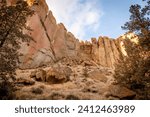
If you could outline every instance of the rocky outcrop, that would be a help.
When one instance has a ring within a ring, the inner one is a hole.
[[[58,66],[60,67],[56,66],[58,67],[53,67],[48,70],[46,78],[46,82],[50,84],[56,84],[63,83],[68,81],[70,76],[72,72],[72,70],[68,67],[62,67]]]
[[[25,78],[21,78],[17,79],[14,83],[17,85],[27,85],[25,86],[30,85],[34,85],[35,83],[35,81],[31,79]]]
[[[118,61],[120,53],[122,52],[120,49],[120,45],[121,41],[108,38],[109,37],[99,37],[98,39],[94,38],[91,39],[91,42],[86,41],[84,42],[79,42],[79,40],[70,32],[68,32],[64,25],[62,23],[58,24],[57,23],[51,11],[49,11],[48,7],[45,0],[26,0],[28,1],[28,3],[35,12],[35,13],[32,17],[28,19],[27,24],[32,30],[33,31],[24,30],[24,33],[26,33],[33,37],[33,41],[30,42],[29,46],[23,43],[22,44],[20,51],[20,52],[24,55],[20,57],[21,64],[22,63],[20,66],[22,68],[34,68],[39,67],[45,65],[50,65],[57,61],[58,61],[64,58],[71,58],[76,59],[77,57],[83,60],[91,60],[97,64],[105,67],[109,67],[114,68],[114,64]],[[14,4],[16,0],[11,0],[7,2],[10,6]]]
[[[28,21],[27,25],[31,27],[32,31],[28,31],[27,33],[31,35],[35,41],[31,41],[29,46],[28,46],[24,44],[22,46],[21,50],[20,50],[23,55],[21,58],[22,63],[22,67],[26,68],[27,67],[32,67],[30,68],[41,66],[42,66],[44,62],[46,64],[50,61],[54,59],[54,56],[51,50],[51,46],[50,41],[46,33],[45,29],[44,29],[38,14],[36,12],[35,15],[31,17]]]
[[[114,85],[110,86],[109,91],[110,89],[110,95],[114,97],[116,97],[120,99],[125,99],[123,100],[128,99],[134,99],[134,98],[136,95],[136,93],[129,89],[125,87],[121,87],[116,85],[112,86]]]
[[[92,59],[98,64],[102,66],[114,68],[114,64],[118,61],[120,53],[120,46],[118,45],[116,40],[108,38],[109,37],[99,37],[99,39],[93,38],[91,39],[91,43],[89,42],[81,42],[80,47],[80,51],[85,54],[87,54],[88,57]]]
[[[27,44],[22,44],[22,49],[21,47],[20,51],[23,55],[24,56],[20,57],[20,61],[22,62],[21,68],[34,68],[45,65],[50,64],[64,57],[73,57],[77,56],[77,46],[79,42],[71,33],[67,31],[65,27],[62,23],[58,24],[57,24],[55,19],[51,11],[48,10],[48,7],[45,1],[46,0],[39,0],[38,3],[39,4],[33,4],[32,8],[35,12],[35,13],[32,17],[28,19],[27,24],[32,30],[33,31],[29,31],[25,30],[24,32],[28,34],[32,37],[33,37],[34,41],[31,41],[29,46],[25,45]]]
[[[49,100],[52,99],[76,99],[87,100],[96,99],[96,100],[113,98],[109,92],[111,91],[108,89],[111,84],[114,80],[111,73],[110,75],[110,69],[105,68],[96,68],[98,67],[93,65],[88,66],[78,65],[73,65],[69,67],[58,62],[56,64],[50,67],[42,68],[42,69],[46,71],[47,76],[46,78],[46,82],[34,80],[36,84],[30,86],[22,85],[22,84],[18,86],[18,90],[16,91],[15,92],[17,99],[45,99]],[[31,70],[18,70],[21,72],[16,72],[21,76],[23,76],[26,72],[26,78],[32,77],[36,77],[36,75],[35,70],[37,71],[37,69],[29,69]]]
[[[35,70],[30,72],[30,78],[35,80],[36,81],[43,82],[47,82],[49,84],[56,84],[65,82],[69,81],[70,76],[72,72],[71,68],[67,66],[63,66],[57,65],[58,66],[53,66],[46,70],[42,69]]]

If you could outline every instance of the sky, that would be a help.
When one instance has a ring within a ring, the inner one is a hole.
[[[97,37],[101,36],[107,36],[111,38],[116,38],[125,33],[126,31],[121,29],[121,25],[122,27],[126,21],[129,21],[130,14],[129,11],[129,7],[133,4],[142,4],[142,0],[46,0],[48,4],[49,8],[53,13],[53,14],[56,19],[57,23],[63,22],[62,23],[64,24],[68,31],[72,32],[75,36],[77,38],[81,40],[89,40],[93,37],[99,38]]]

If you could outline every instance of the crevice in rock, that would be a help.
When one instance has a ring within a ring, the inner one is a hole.
[[[47,32],[47,30],[45,26],[43,21],[40,19],[40,21],[45,31],[45,33],[50,43],[50,48],[54,57],[54,59],[52,59],[54,63],[55,61],[56,63],[56,55],[54,51],[54,47],[53,46],[50,38]]]
[[[113,55],[114,59],[115,61],[116,59],[116,57],[114,51],[115,51],[113,47],[112,46],[113,41],[114,40],[110,41],[110,43]],[[117,48],[116,45],[115,47]]]
[[[103,42],[105,54],[106,62],[107,66],[109,66],[108,63],[107,53],[106,46],[104,39],[103,38]]]
[[[109,41],[108,44],[109,44],[108,49],[110,49],[110,51],[108,51],[108,56],[110,57],[108,57],[110,61],[111,65],[110,67],[112,68],[113,66],[112,58],[113,59],[110,54],[113,53],[112,51],[111,44],[110,40],[111,42],[111,40],[111,39],[107,41]]]
[[[118,51],[119,55],[119,59],[123,59],[124,58],[123,55],[119,46],[119,43],[118,45],[115,43],[114,43]],[[116,61],[118,61],[117,59]]]
[[[116,59],[115,54],[114,55],[114,50],[112,46],[112,40],[110,40],[110,47],[112,51],[113,56],[112,60],[113,58],[115,62]],[[112,66],[113,67],[114,67],[113,62],[111,60]]]

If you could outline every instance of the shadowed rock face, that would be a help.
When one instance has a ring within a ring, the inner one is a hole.
[[[27,24],[32,30],[33,31],[30,31],[24,30],[24,32],[32,36],[35,41],[31,41],[28,47],[26,44],[22,43],[22,47],[19,51],[24,55],[20,57],[20,61],[22,62],[21,67],[22,68],[33,68],[52,63],[61,59],[65,57],[69,57],[74,58],[78,57],[82,59],[89,59],[94,61],[95,63],[105,67],[109,67],[114,68],[114,63],[118,60],[120,52],[119,53],[120,47],[120,43],[118,40],[114,40],[107,37],[100,37],[97,39],[93,38],[92,37],[91,42],[79,42],[79,40],[75,38],[73,34],[70,32],[68,32],[64,25],[62,23],[58,24],[57,23],[51,11],[49,11],[48,7],[45,0],[38,0],[38,2],[31,7],[35,12],[35,13],[32,17],[28,19]],[[16,0],[9,0],[7,4],[12,5],[14,4]]]

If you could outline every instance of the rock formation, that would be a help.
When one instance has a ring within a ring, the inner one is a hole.
[[[94,38],[91,39],[91,42],[93,43],[87,42],[83,43],[83,41],[80,46],[80,50],[83,51],[84,54],[89,54],[87,55],[91,57],[90,58],[98,64],[102,66],[109,67],[113,68],[115,63],[116,62],[118,61],[120,52],[120,47],[116,40],[112,39],[110,39],[107,37],[99,37],[99,39],[98,40]]]
[[[48,7],[45,1],[46,0],[39,0],[39,3],[35,5],[32,6],[35,12],[35,15],[29,19],[28,20],[27,25],[31,27],[32,31],[27,31],[26,33],[30,34],[33,38],[35,41],[36,42],[32,41],[30,44],[30,46],[23,45],[21,51],[24,55],[25,56],[21,57],[21,60],[23,64],[22,66],[26,68],[30,68],[37,67],[41,66],[45,64],[54,62],[62,58],[63,57],[72,56],[76,56],[77,52],[77,46],[79,42],[78,41],[69,31],[68,33],[65,27],[62,23],[58,24],[57,24],[55,19],[51,11],[48,10]]]
[[[126,38],[138,38],[131,34],[127,34],[122,36],[117,39],[113,39],[106,37],[92,38],[91,41],[79,41],[70,31],[69,33],[62,23],[57,24],[56,20],[53,15],[49,10],[45,0],[27,0],[28,3],[35,12],[33,16],[27,20],[27,24],[33,31],[25,30],[24,29],[24,33],[28,34],[34,39],[27,45],[23,42],[19,51],[24,55],[19,57],[21,62],[20,69],[16,69],[16,82],[15,82],[17,90],[15,91],[16,99],[85,99],[134,99],[136,95],[135,93],[125,88],[121,88],[115,84],[113,86],[114,80],[113,73],[114,73],[113,69],[121,54],[126,55],[123,45],[123,40]],[[16,0],[7,0],[7,5],[15,5]]]
[[[32,36],[35,41],[31,41],[29,46],[25,45],[27,44],[22,44],[22,49],[21,47],[20,51],[23,55],[20,59],[22,63],[21,68],[33,68],[38,67],[43,65],[52,64],[52,63],[61,59],[65,57],[69,57],[74,58],[78,57],[83,59],[84,60],[90,59],[94,61],[97,64],[102,66],[114,68],[115,61],[116,63],[119,58],[120,50],[120,45],[118,41],[118,40],[111,39],[107,37],[100,37],[97,39],[93,38],[92,37],[91,42],[85,41],[87,42],[79,42],[79,40],[70,32],[68,32],[64,25],[62,23],[58,24],[57,23],[51,11],[49,11],[48,7],[45,1],[46,0],[38,0],[38,4],[32,4],[37,0],[27,0],[29,4],[29,5],[33,5],[32,8],[35,12],[35,13],[32,17],[28,19],[27,24],[32,30],[33,31],[29,31],[25,30],[24,32],[27,33]],[[9,5],[15,3],[13,2],[17,0],[12,0],[8,2]]]

